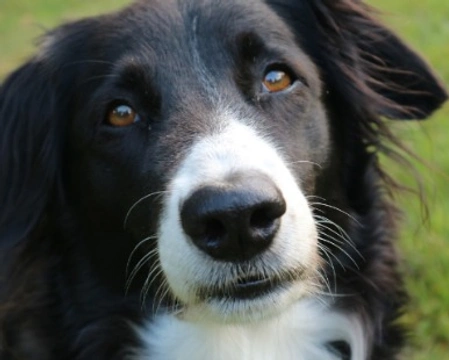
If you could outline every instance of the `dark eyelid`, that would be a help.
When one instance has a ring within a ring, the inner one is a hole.
[[[136,107],[131,104],[131,102],[125,99],[117,98],[118,99],[114,99],[108,102],[107,107],[110,111],[111,110],[114,108],[122,105],[127,106],[131,108],[137,112],[136,109]]]

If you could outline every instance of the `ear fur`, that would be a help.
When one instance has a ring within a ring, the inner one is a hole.
[[[441,106],[447,99],[447,94],[441,83],[437,80],[428,66],[420,57],[389,30],[374,19],[371,14],[374,12],[367,6],[356,0],[310,0],[310,4],[318,21],[321,34],[325,37],[327,46],[325,50],[328,58],[340,72],[345,83],[340,85],[348,87],[345,91],[356,92],[363,97],[374,113],[390,118],[401,119],[424,119]]]
[[[37,56],[11,74],[0,87],[0,249],[5,246],[12,246],[27,238],[49,211],[57,211],[58,201],[62,201],[61,160],[64,144],[64,136],[67,119],[70,115],[70,104],[78,75],[78,66],[87,56],[85,48],[86,40],[93,36],[95,18],[65,24],[44,35],[40,40],[40,50]]]
[[[26,238],[29,233],[36,225],[42,216],[52,190],[56,182],[61,144],[60,127],[57,122],[58,114],[58,100],[55,82],[52,78],[50,67],[38,60],[33,60],[26,64],[10,75],[0,89],[0,243],[0,247],[14,245],[21,240]]]

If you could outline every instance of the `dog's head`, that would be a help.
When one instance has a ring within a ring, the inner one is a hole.
[[[128,264],[130,292],[141,288],[152,300],[172,299],[191,316],[237,319],[250,314],[264,316],[277,312],[316,289],[326,268],[326,247],[340,254],[354,251],[341,245],[352,221],[348,216],[324,216],[313,208],[337,208],[356,217],[369,210],[375,200],[366,196],[368,174],[375,172],[373,149],[386,130],[381,116],[400,119],[425,118],[446,99],[446,94],[423,61],[393,34],[373,20],[360,1],[340,0],[220,1],[216,0],[162,1],[141,1],[118,13],[76,22],[60,27],[46,36],[39,54],[7,78],[0,91],[0,245],[16,246],[33,237],[54,237],[75,244],[86,253],[99,278],[114,289],[126,287],[124,273]]]

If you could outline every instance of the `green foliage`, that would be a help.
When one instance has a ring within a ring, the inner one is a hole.
[[[392,125],[403,140],[424,162],[413,161],[422,177],[428,206],[429,222],[423,222],[423,210],[418,197],[410,194],[398,195],[398,199],[405,211],[403,228],[400,245],[404,260],[403,268],[412,300],[410,308],[403,320],[410,326],[413,344],[405,358],[415,360],[443,360],[449,358],[449,152],[447,148],[449,141],[449,104],[427,121],[418,123],[408,122],[392,122]],[[28,57],[33,51],[33,41],[47,29],[67,20],[98,13],[106,9],[117,8],[129,2],[125,0],[99,0],[91,1],[69,0],[0,0],[0,78]],[[382,10],[381,18],[427,59],[445,84],[449,85],[449,0],[369,0],[370,4]],[[386,159],[381,159],[397,180],[416,188],[412,172]]]

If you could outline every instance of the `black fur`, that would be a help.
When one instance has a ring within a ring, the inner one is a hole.
[[[357,249],[344,243],[344,249],[332,248],[334,273],[330,265],[326,270],[331,289],[338,293],[355,295],[342,297],[337,306],[359,313],[372,331],[373,347],[370,359],[395,359],[403,341],[403,330],[396,323],[406,301],[394,244],[397,214],[386,195],[385,177],[377,162],[378,151],[390,152],[400,142],[388,131],[388,121],[381,118],[420,119],[427,117],[446,100],[446,94],[425,63],[392,33],[373,19],[370,9],[356,0],[268,0],[269,17],[260,0],[242,1],[185,1],[180,11],[174,1],[139,1],[118,13],[88,19],[61,26],[45,37],[39,54],[9,76],[0,88],[0,359],[123,359],[131,347],[140,345],[128,322],[141,323],[158,299],[149,297],[143,311],[139,295],[145,277],[139,273],[125,297],[125,274],[128,258],[137,241],[155,231],[161,205],[157,197],[134,209],[123,228],[127,212],[136,200],[146,194],[162,190],[195,136],[209,126],[203,119],[214,106],[203,97],[203,89],[193,81],[189,68],[188,25],[197,16],[201,52],[228,99],[242,103],[242,107],[254,107],[250,61],[256,61],[265,41],[285,32],[283,27],[259,30],[258,25],[279,16],[293,33],[298,47],[312,59],[320,73],[322,100],[327,110],[332,136],[331,158],[323,169],[314,169],[316,181],[308,187],[309,193],[323,198],[326,206],[317,206],[317,210],[340,226],[349,234]],[[133,102],[148,121],[131,128],[119,129],[106,126],[102,120],[115,97]],[[287,104],[280,102],[278,111],[286,116],[286,123],[293,120]],[[349,352],[345,344],[337,344],[341,352]],[[235,42],[239,42],[243,49],[236,49]],[[334,207],[350,214],[349,218]]]

